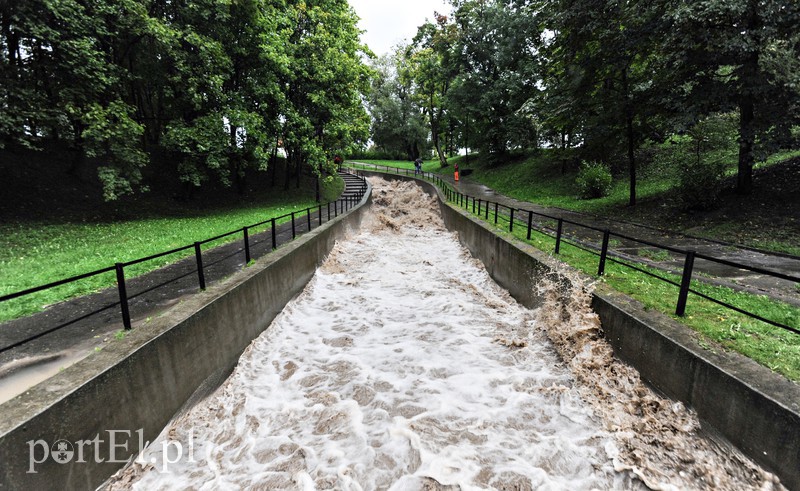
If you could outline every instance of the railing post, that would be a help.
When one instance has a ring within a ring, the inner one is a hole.
[[[485,207],[485,220],[488,221],[489,219],[489,208],[490,202],[487,200]]]
[[[338,200],[334,202],[334,216],[335,218],[338,217],[339,200]]]
[[[497,224],[498,222],[498,204],[496,201],[494,204],[494,223]]]
[[[318,223],[320,227],[322,224],[322,206],[320,203],[318,206]]]
[[[532,224],[533,212],[529,211],[528,215],[527,230],[527,240],[529,241],[531,240]]]
[[[115,263],[117,281],[120,300],[121,312],[124,329],[129,330],[132,328],[129,309],[124,272],[124,265],[121,263]]]
[[[245,259],[245,264],[249,264],[251,260],[251,257],[249,241],[249,236],[248,227],[244,227],[243,230],[244,241]]]
[[[271,222],[271,232],[272,246],[272,250],[278,249],[277,248],[276,231],[276,219],[272,217]]]
[[[475,214],[476,208],[476,201],[474,197],[473,196],[472,205],[472,214]]]
[[[291,212],[291,220],[292,238],[293,241],[296,237],[296,231],[295,216],[295,212]]]
[[[205,276],[204,275],[202,257],[201,246],[200,242],[195,242],[194,245],[196,259],[198,272],[199,285],[201,290],[205,290],[206,288]]]
[[[331,209],[331,204],[329,201],[327,204],[327,221],[330,221]]]
[[[509,232],[513,232],[514,216],[515,211],[513,208],[509,208],[510,212],[509,227]]]
[[[685,260],[680,289],[676,311],[676,316],[684,316],[692,276],[694,260],[696,254],[694,250],[687,251]]]
[[[555,249],[555,254],[559,254],[560,252],[560,245],[562,236],[563,228],[563,218],[559,218],[558,220],[557,229]]]
[[[311,226],[312,228],[311,222],[312,224],[311,217],[311,208],[308,208],[307,211],[307,219],[308,231],[311,231]]]
[[[604,232],[601,251],[600,260],[598,268],[598,277],[604,274],[606,260],[607,256],[610,232],[607,228]]]

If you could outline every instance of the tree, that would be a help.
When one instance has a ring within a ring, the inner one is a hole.
[[[739,114],[737,191],[742,194],[750,193],[753,186],[753,165],[755,161],[790,140],[791,128],[800,122],[800,39],[796,26],[800,24],[800,3],[789,0],[714,0],[706,2],[673,2],[667,14],[672,23],[669,40],[669,55],[674,67],[679,70],[684,80],[680,87],[684,109],[698,120],[709,114],[737,110]]]
[[[288,3],[281,0],[191,0],[6,0],[0,5],[0,143],[42,149],[44,141],[64,141],[77,151],[76,167],[88,156],[98,172],[107,200],[147,187],[142,183],[142,167],[151,165],[148,150],[166,149],[172,158],[159,165],[177,165],[178,177],[192,190],[213,179],[244,191],[248,169],[264,169],[282,141],[293,159],[299,184],[300,166],[310,161],[317,170],[330,153],[366,139],[368,123],[361,98],[368,88],[369,72],[362,61],[355,15],[344,0],[322,0]]]
[[[359,56],[367,49],[360,43],[356,15],[345,0],[318,0],[311,2],[300,2],[289,7],[284,23],[278,30],[285,38],[287,68],[281,73],[280,82],[285,89],[286,99],[280,118],[284,121],[282,138],[298,187],[303,166],[308,164],[315,175],[321,175],[323,170],[332,171],[331,158],[333,153],[342,153],[348,146],[367,142],[370,122],[362,103],[362,95],[369,90],[370,71]]]
[[[458,45],[456,49],[459,71],[451,89],[450,106],[464,126],[464,135],[469,122],[469,139],[490,161],[502,159],[509,151],[538,147],[541,127],[540,111],[532,102],[539,91],[538,86],[542,76],[540,50],[542,42],[542,27],[538,2],[501,0],[497,1],[469,0],[457,2],[454,16],[458,31]]]
[[[553,33],[547,48],[547,60],[550,72],[556,74],[552,81],[545,80],[550,101],[558,107],[554,121],[563,128],[577,128],[587,152],[586,159],[608,160],[617,153],[626,154],[629,182],[629,205],[636,205],[637,164],[635,152],[644,138],[655,133],[653,122],[668,111],[659,94],[672,82],[666,77],[659,77],[660,52],[658,46],[664,27],[660,2],[637,1],[621,3],[613,1],[581,0],[574,2],[557,1],[552,3],[548,18],[548,27]]]
[[[426,150],[428,129],[421,108],[416,105],[412,93],[413,86],[407,77],[402,78],[398,76],[398,72],[402,67],[405,48],[399,45],[393,54],[379,58],[373,64],[374,77],[368,105],[372,119],[371,138],[377,147],[389,153],[402,156],[408,160],[415,160]]]
[[[406,49],[405,61],[400,70],[400,76],[404,84],[414,86],[415,103],[422,108],[429,123],[431,142],[442,167],[447,166],[447,157],[441,141],[442,132],[447,126],[446,98],[456,69],[455,60],[452,55],[455,39],[456,29],[446,16],[434,13],[435,23],[427,22],[419,27],[411,45]]]

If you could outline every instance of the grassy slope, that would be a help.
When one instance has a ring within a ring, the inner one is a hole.
[[[706,349],[713,350],[718,346],[739,352],[796,382],[800,382],[800,336],[759,322],[691,294],[686,317],[676,317],[674,311],[678,291],[675,287],[619,265],[609,263],[602,281],[642,302],[647,309],[657,310],[692,328],[714,343],[701,343]],[[598,200],[578,200],[574,195],[574,172],[562,176],[560,166],[539,155],[533,158],[521,159],[493,168],[484,168],[474,156],[467,163],[462,156],[456,159],[462,169],[473,169],[470,177],[510,196],[547,205],[598,214],[625,215],[628,189],[625,180],[617,180],[611,196]],[[800,325],[800,309],[767,298],[694,282],[693,288],[715,298],[789,325]],[[639,183],[640,207],[645,210],[638,217],[639,221],[658,220],[660,224],[669,219],[685,226],[693,217],[680,216],[676,205],[663,206],[673,183],[654,169],[650,169],[650,175]],[[700,231],[716,237],[715,229],[726,227],[740,233],[744,227],[752,227],[752,220],[740,214],[717,212],[695,221],[703,224]],[[597,257],[565,244],[558,258],[590,275],[596,275]],[[530,243],[545,252],[553,253],[554,239],[540,234],[534,234]],[[755,227],[756,239],[782,235],[773,228],[760,229]],[[739,205],[730,201],[741,198],[724,196],[722,206],[729,209]],[[681,279],[653,269],[654,274],[667,276],[677,283]],[[508,225],[501,222],[497,232],[506,235]],[[514,231],[515,238],[524,240],[524,232],[519,228]],[[778,248],[790,248],[792,243],[778,241]],[[396,162],[381,162],[382,165],[405,167]],[[757,193],[751,200],[770,201]],[[786,235],[794,235],[790,222]],[[780,196],[778,202],[786,206],[786,201]],[[778,158],[772,164],[783,165]],[[764,193],[774,193],[774,189],[767,189]],[[756,207],[753,214],[764,211]],[[744,212],[751,211],[751,206],[746,206]],[[783,159],[796,156],[784,154]],[[776,167],[777,172],[785,169]]]
[[[84,180],[56,172],[30,174],[50,162],[36,162],[37,154],[32,154],[30,169],[14,174],[21,166],[15,161],[0,162],[0,172],[10,176],[8,194],[18,193],[0,207],[0,295],[33,287],[179,247],[288,213],[316,206],[311,185],[286,191],[265,189],[263,182],[254,181],[250,192],[242,197],[229,190],[207,191],[201,199],[175,199],[174,194],[154,192],[127,198],[116,203],[104,203],[96,198],[95,188]],[[0,304],[0,322],[39,311],[43,306],[115,285],[116,277],[111,272]],[[187,251],[126,268],[126,277],[136,276],[173,262],[191,253]],[[342,191],[345,183],[337,176],[321,187],[322,200],[335,199]],[[240,233],[203,246],[207,249],[228,241],[241,240]],[[250,232],[254,234],[267,228],[263,226]]]
[[[144,219],[102,223],[33,223],[0,224],[0,294],[6,294],[110,266],[117,262],[124,262],[180,247],[280,215],[314,205],[313,199],[286,197],[269,203],[238,209],[218,210],[195,216]],[[0,321],[35,312],[41,307],[74,296],[88,293],[116,284],[113,272],[91,278],[0,304]],[[153,270],[191,254],[191,250],[126,268],[126,277],[132,277]],[[203,246],[206,248],[242,238],[237,235]]]
[[[624,177],[615,177],[613,189],[609,196],[593,200],[577,199],[575,183],[576,171],[562,175],[559,163],[552,160],[546,151],[532,157],[516,159],[492,168],[482,165],[479,158],[473,157],[469,164],[459,157],[460,167],[474,170],[470,178],[483,183],[501,193],[515,198],[540,204],[616,218],[779,252],[800,255],[800,156],[800,152],[789,152],[777,155],[757,167],[755,174],[756,189],[752,195],[743,198],[731,191],[733,168],[729,172],[718,208],[704,212],[688,212],[682,209],[674,191],[676,181],[667,170],[654,167],[641,169],[637,183],[637,207],[628,207],[628,180]]]
[[[403,161],[385,160],[357,159],[352,161],[354,162],[367,163],[382,166],[386,166],[414,170],[414,162],[410,161]],[[426,172],[439,172],[441,168],[437,160],[429,160],[423,162],[422,170]]]

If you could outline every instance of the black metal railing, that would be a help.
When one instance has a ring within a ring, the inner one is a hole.
[[[597,275],[604,275],[606,263],[611,262],[632,269],[678,288],[675,315],[683,317],[686,312],[689,293],[746,316],[800,335],[800,326],[790,326],[736,306],[695,289],[691,285],[695,269],[695,261],[699,259],[725,266],[749,271],[753,273],[800,284],[800,277],[715,257],[692,250],[673,247],[634,237],[629,235],[563,218],[524,209],[511,207],[495,202],[474,197],[460,192],[439,176],[430,172],[416,173],[411,169],[398,168],[380,165],[357,164],[363,169],[422,178],[431,182],[441,189],[447,201],[488,221],[508,223],[508,231],[513,232],[516,225],[522,225],[526,230],[526,238],[530,241],[533,230],[555,240],[554,254],[560,254],[562,242],[599,257]],[[611,240],[620,239],[671,253],[684,258],[680,282],[674,281],[644,268],[644,263],[633,264],[638,258],[614,252],[610,246]],[[573,237],[564,236],[564,224],[599,233],[600,243],[596,244]],[[534,217],[551,221],[552,227],[534,221]]]
[[[252,239],[249,231],[268,224],[270,229],[271,250],[277,249],[277,231],[283,220],[291,222],[292,241],[298,236],[297,221],[305,215],[306,231],[312,231],[312,211],[318,215],[318,225],[322,225],[324,210],[328,211],[326,220],[330,222],[333,208],[333,218],[350,210],[362,200],[369,187],[363,177],[355,176],[359,180],[354,189],[346,189],[347,193],[336,200],[300,211],[296,211],[272,218],[181,247],[125,262],[118,262],[111,266],[1,296],[0,304],[18,298],[106,273],[115,272],[119,301],[105,306],[94,314],[119,305],[123,327],[127,330],[132,329],[129,301],[132,297],[128,295],[125,271],[128,267],[187,251],[193,250],[198,283],[200,291],[207,289],[202,247],[210,243],[238,234],[242,235],[245,264],[250,264]],[[43,331],[0,348],[0,354],[16,348],[56,331],[73,323],[69,322]],[[72,320],[82,320],[87,316]]]

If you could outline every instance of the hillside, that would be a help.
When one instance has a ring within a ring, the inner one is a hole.
[[[560,162],[542,152],[530,157],[518,157],[503,164],[491,167],[485,166],[478,156],[471,156],[469,163],[461,156],[458,160],[461,168],[473,171],[468,178],[481,182],[501,193],[516,198],[548,206],[558,207],[657,227],[777,252],[800,255],[800,157],[793,157],[774,164],[757,168],[754,174],[755,190],[750,196],[739,196],[733,192],[733,177],[723,180],[720,199],[716,207],[707,211],[688,211],[682,208],[675,191],[675,181],[668,172],[653,165],[641,169],[638,184],[638,198],[636,207],[628,206],[628,183],[625,176],[615,176],[614,187],[609,197],[592,200],[583,200],[578,198],[574,182],[577,172],[572,169],[562,175]]]

